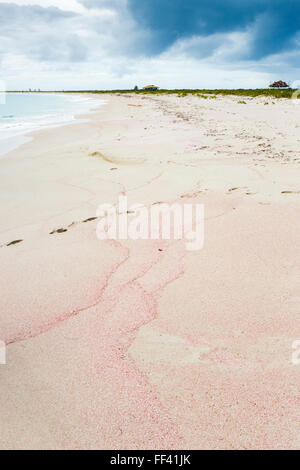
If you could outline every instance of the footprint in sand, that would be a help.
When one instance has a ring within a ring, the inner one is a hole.
[[[98,219],[98,217],[93,217],[86,219],[81,222],[84,223],[85,223],[93,221]]]
[[[97,157],[109,163],[114,163],[114,161],[107,157],[103,154],[100,152],[96,151],[89,154],[89,156],[93,157]]]
[[[282,191],[282,194],[300,194],[300,190],[295,191],[285,190],[287,191]]]
[[[229,188],[228,193],[230,193],[238,190],[241,188],[235,187],[230,189]]]
[[[231,194],[236,191],[240,190],[244,190],[242,189],[247,190],[248,188],[246,187],[232,187],[234,188],[230,188],[227,193],[227,194]]]
[[[22,240],[16,240],[11,242],[5,245],[7,246],[7,247],[18,244],[24,241]]]
[[[183,199],[189,199],[196,198],[202,194],[203,194],[204,191],[198,191],[190,194],[186,194],[179,196]]]
[[[54,234],[58,233],[59,234],[67,232],[67,229],[61,228],[60,229],[54,230],[51,232],[50,233],[51,235]]]
[[[97,220],[99,218],[97,217],[91,217],[89,218],[88,218],[79,222],[75,222],[73,221],[69,226],[68,224],[68,228],[70,228],[78,224],[79,223],[86,223]],[[51,233],[50,231],[50,235],[55,234],[60,234],[64,233],[68,231],[68,229],[64,228],[59,228],[61,229],[53,230]]]

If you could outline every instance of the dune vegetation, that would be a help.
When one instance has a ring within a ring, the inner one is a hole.
[[[82,93],[111,94],[111,93],[118,94],[132,94],[163,95],[174,94],[183,98],[192,95],[198,96],[200,98],[208,98],[215,99],[219,95],[226,96],[251,97],[255,98],[260,96],[280,99],[281,98],[292,98],[293,94],[296,90],[294,89],[278,89],[266,88],[264,89],[218,89],[214,90],[202,89],[176,89],[172,90],[162,89],[156,91],[134,90],[83,90],[79,92]],[[67,93],[75,93],[71,91]]]

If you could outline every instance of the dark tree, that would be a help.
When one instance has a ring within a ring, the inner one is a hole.
[[[280,81],[275,82],[269,86],[271,87],[269,88],[289,88],[289,86],[286,82],[280,80]]]

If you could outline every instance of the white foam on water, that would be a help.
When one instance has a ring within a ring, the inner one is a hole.
[[[103,105],[106,101],[88,97],[71,95],[69,96],[52,94],[52,96],[62,96],[62,105],[64,112],[52,110],[43,114],[34,114],[19,116],[12,114],[1,114],[1,105],[0,108],[0,155],[3,155],[30,140],[26,135],[33,131],[51,127],[55,127],[74,123],[76,120],[75,116],[82,114],[87,113],[94,108]],[[41,94],[44,96],[47,94]]]

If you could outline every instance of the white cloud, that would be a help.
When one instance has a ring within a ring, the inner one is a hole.
[[[84,11],[85,9],[82,4],[75,0],[12,0],[14,1],[8,0],[0,0],[0,4],[3,3],[14,4],[22,6],[34,5],[39,6],[45,8],[52,7],[56,7],[62,9],[62,10],[78,12],[80,13]]]
[[[165,57],[176,58],[174,57],[183,58],[195,57],[193,58],[201,59],[210,57],[212,61],[220,61],[237,60],[247,54],[251,40],[251,34],[249,30],[244,32],[223,33],[214,34],[206,36],[194,36],[187,38],[177,40],[163,55]]]
[[[135,22],[126,9],[126,0],[18,0],[14,1],[0,0],[0,80],[5,80],[10,89],[40,88],[45,89],[97,89],[130,88],[152,82],[164,88],[173,88],[262,87],[278,77],[273,75],[289,65],[287,69],[290,75],[289,80],[300,79],[299,54],[292,51],[255,62],[246,61],[245,57],[250,50],[254,34],[251,28],[239,32],[187,37],[176,41],[167,51],[156,57],[146,56],[145,51],[155,38],[151,31],[142,29]]]

